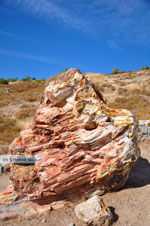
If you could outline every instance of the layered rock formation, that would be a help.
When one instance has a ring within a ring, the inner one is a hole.
[[[107,107],[102,96],[92,83],[82,74],[76,69],[71,69],[66,72],[59,75],[55,81],[50,82],[46,88],[42,102],[37,110],[35,122],[32,127],[21,132],[20,137],[14,140],[9,149],[9,155],[27,155],[38,156],[40,160],[35,162],[35,164],[12,164],[10,177],[11,181],[11,189],[16,193],[17,199],[26,198],[31,199],[44,200],[44,196],[55,197],[62,195],[66,197],[77,192],[81,194],[94,188],[98,187],[104,191],[108,191],[119,188],[124,185],[128,177],[129,172],[131,168],[136,162],[140,155],[137,138],[138,123],[134,116],[127,110],[117,110]]]

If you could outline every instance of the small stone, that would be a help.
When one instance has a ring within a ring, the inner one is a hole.
[[[99,196],[96,195],[86,201],[79,204],[75,206],[75,213],[77,217],[78,218],[88,224],[91,224],[96,226],[107,225],[107,226],[111,225],[113,217],[110,211],[105,205],[103,201]]]

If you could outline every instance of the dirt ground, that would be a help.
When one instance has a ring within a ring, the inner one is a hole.
[[[150,226],[150,142],[144,142],[141,146],[141,157],[139,161],[136,165],[131,172],[129,179],[125,187],[121,190],[113,193],[109,193],[103,196],[104,201],[114,214],[114,226]],[[42,226],[40,225],[47,226],[73,226],[73,222],[77,226],[84,226],[84,224],[76,218],[73,209],[73,204],[57,211],[52,211],[48,214],[41,215],[39,216],[35,216],[28,218],[19,219],[0,223],[1,226],[7,226],[5,225],[14,226],[24,226],[28,225],[35,226]],[[0,190],[4,189],[8,183],[8,176],[3,174],[0,178]]]

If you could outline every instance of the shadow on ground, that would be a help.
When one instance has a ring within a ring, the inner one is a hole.
[[[115,212],[115,208],[111,206],[109,206],[109,209],[113,217],[113,222],[117,222],[118,218],[119,220],[119,215]]]
[[[133,168],[130,173],[129,178],[126,184],[125,188],[136,188],[145,186],[149,184],[150,184],[150,164],[148,160],[144,158],[140,157],[139,161],[137,163]]]

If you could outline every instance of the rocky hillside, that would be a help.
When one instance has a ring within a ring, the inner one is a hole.
[[[129,110],[134,113],[137,118],[143,120],[150,119],[150,88],[149,90],[150,84],[150,70],[141,70],[143,71],[136,72],[134,71],[122,73],[111,75],[98,74],[90,73],[86,73],[86,74],[98,88],[103,95],[108,105],[113,108],[124,108]]]
[[[35,80],[30,81],[19,81],[11,83],[4,85],[0,84],[0,150],[0,154],[5,153],[7,150],[9,143],[19,134],[20,130],[31,125],[33,121],[33,117],[36,107],[38,106],[43,94],[44,89],[46,85],[47,81],[41,80]],[[150,119],[150,106],[149,108],[150,100],[150,70],[143,70],[138,72],[128,72],[111,75],[92,73],[86,73],[85,75],[93,82],[103,95],[108,105],[113,108],[123,108],[128,109],[134,113],[138,119]],[[55,77],[51,77],[49,80],[55,79]]]

